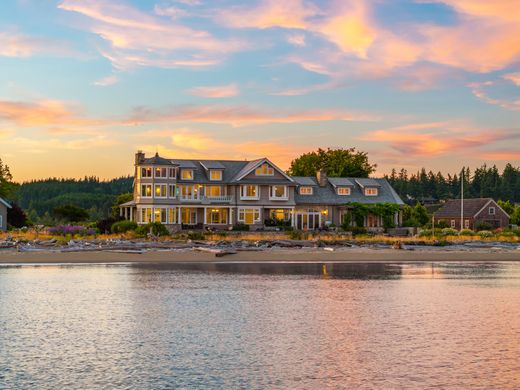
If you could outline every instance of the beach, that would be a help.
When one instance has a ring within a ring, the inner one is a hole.
[[[139,252],[115,251],[108,250],[67,252],[44,250],[46,251],[19,252],[15,250],[0,250],[0,264],[46,264],[58,263],[63,264],[86,263],[165,263],[188,262],[429,262],[433,261],[448,262],[467,261],[476,262],[499,261],[520,261],[520,250],[516,249],[489,248],[483,249],[458,250],[448,249],[428,249],[406,250],[361,248],[346,248],[336,249],[332,251],[321,248],[292,248],[288,249],[270,249],[259,251],[240,251],[236,253],[218,257],[213,253],[199,251],[191,249],[169,250],[147,250]]]

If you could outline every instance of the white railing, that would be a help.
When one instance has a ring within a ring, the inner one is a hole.
[[[233,201],[233,196],[231,195],[221,195],[219,196],[205,196],[201,199],[205,202],[212,203],[229,203]]]

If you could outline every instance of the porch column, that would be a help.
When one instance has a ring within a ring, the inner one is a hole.
[[[124,208],[120,207],[120,214],[119,212],[121,218],[122,216],[123,218],[123,209]]]
[[[229,225],[232,224],[232,208],[230,207],[228,207],[228,211],[227,222]]]
[[[207,223],[207,207],[205,207],[203,208],[204,212],[204,218],[203,216],[204,225],[208,224]]]
[[[294,227],[295,221],[295,208],[292,208],[291,211],[291,227]]]
[[[177,223],[180,224],[182,223],[181,212],[181,207],[178,207],[178,216]]]
[[[130,207],[130,221],[134,220],[133,219],[133,207]]]

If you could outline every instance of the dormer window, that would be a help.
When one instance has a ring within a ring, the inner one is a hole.
[[[193,169],[182,169],[181,174],[181,179],[184,180],[193,180]]]
[[[300,195],[312,195],[313,193],[313,188],[309,186],[301,186],[299,190]]]
[[[371,188],[365,188],[364,191],[365,196],[378,196],[378,188],[373,188],[373,187]]]
[[[222,170],[211,169],[210,172],[210,180],[213,181],[221,181],[222,179]]]
[[[273,176],[274,174],[274,170],[269,164],[265,163],[260,166],[261,167],[256,168],[255,173],[255,175],[260,176]]]
[[[489,215],[496,215],[496,211],[495,207],[489,207]]]
[[[152,168],[141,168],[141,177],[144,178],[151,178],[152,176]]]
[[[337,193],[338,195],[347,196],[351,194],[351,189],[348,187],[338,187],[337,189]]]
[[[161,168],[157,167],[159,168],[155,168],[155,177],[158,178],[166,178],[167,176],[167,168]]]

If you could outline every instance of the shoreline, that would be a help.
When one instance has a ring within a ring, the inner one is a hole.
[[[280,263],[290,262],[313,263],[333,262],[344,263],[421,262],[511,262],[520,261],[520,250],[467,250],[463,251],[453,250],[405,250],[383,249],[353,248],[331,251],[326,251],[322,249],[289,249],[275,249],[260,251],[241,251],[221,257],[216,257],[214,253],[201,252],[190,250],[150,250],[139,253],[131,253],[119,251],[105,251],[71,252],[49,251],[19,252],[12,250],[0,250],[0,264],[81,264],[126,263],[223,263],[255,262]]]

